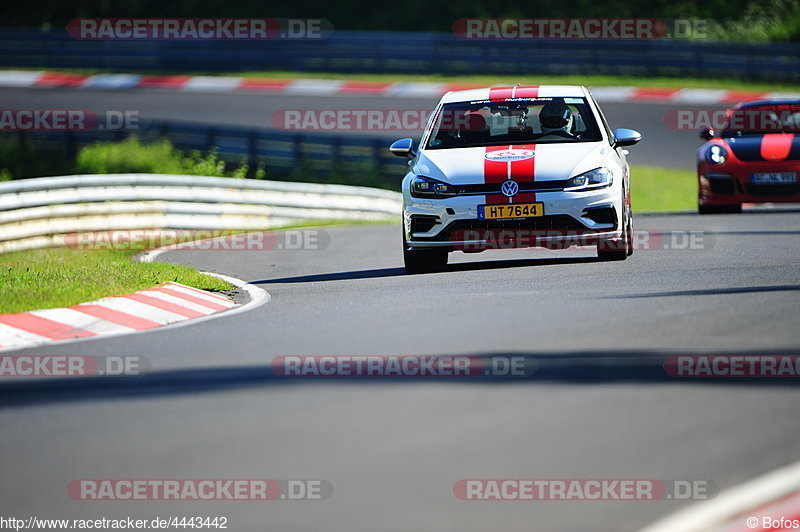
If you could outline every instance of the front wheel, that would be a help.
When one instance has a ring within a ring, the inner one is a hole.
[[[447,265],[448,257],[448,250],[444,248],[418,249],[413,250],[408,248],[404,240],[404,263],[407,273],[411,274],[436,272],[441,270]]]
[[[706,205],[698,204],[698,210],[699,214],[715,214],[738,213],[742,212],[742,208],[741,204],[722,204]]]
[[[630,210],[626,209],[626,214],[624,218],[625,222],[625,228],[621,237],[616,240],[606,240],[598,242],[597,247],[597,255],[600,260],[607,261],[619,261],[624,260],[633,254],[633,241],[632,218]]]

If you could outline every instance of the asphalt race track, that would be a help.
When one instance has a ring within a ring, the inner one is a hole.
[[[345,95],[329,97],[317,96],[295,96],[267,93],[193,93],[174,90],[142,89],[117,91],[61,88],[57,89],[0,88],[0,99],[6,109],[89,109],[99,112],[109,110],[138,111],[142,122],[153,119],[260,128],[272,128],[272,115],[283,110],[306,109],[404,109],[427,110],[435,106],[437,98],[423,99]],[[693,131],[674,131],[665,126],[665,116],[671,109],[723,109],[725,106],[650,102],[612,103],[599,100],[611,128],[626,127],[643,132],[643,141],[631,150],[630,162],[672,168],[695,168],[695,150],[702,142]],[[419,139],[420,131],[384,131],[377,135],[386,138],[410,136]],[[344,134],[374,134],[369,132],[345,131]]]
[[[328,227],[325,249],[241,251],[174,251],[161,259],[236,276],[270,291],[272,301],[252,311],[192,326],[27,351],[46,354],[137,355],[150,359],[151,372],[139,377],[0,382],[0,452],[4,458],[0,500],[17,515],[68,518],[193,515],[228,516],[231,530],[464,531],[634,531],[686,503],[676,501],[520,502],[464,502],[452,496],[455,481],[470,478],[597,478],[706,479],[723,489],[800,459],[797,386],[788,380],[677,379],[665,376],[662,357],[671,354],[797,354],[800,346],[800,211],[752,209],[740,215],[636,216],[634,225],[659,243],[691,230],[703,232],[693,249],[639,249],[627,262],[597,262],[593,250],[504,250],[475,255],[456,254],[445,272],[414,276],[403,274],[398,226]],[[536,363],[537,371],[527,378],[394,380],[373,378],[330,380],[275,377],[267,368],[276,355],[521,355]],[[333,497],[324,501],[219,502],[78,502],[67,498],[67,483],[82,478],[229,478],[326,479],[334,485]]]

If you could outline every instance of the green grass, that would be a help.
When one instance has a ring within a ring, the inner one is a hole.
[[[754,82],[735,79],[705,79],[685,77],[647,77],[600,75],[519,75],[515,76],[503,75],[464,75],[448,76],[442,75],[366,74],[310,73],[288,72],[248,72],[229,74],[236,76],[266,78],[282,78],[343,79],[347,80],[392,82],[399,81],[413,81],[474,84],[482,86],[512,85],[517,83],[542,85],[553,84],[596,86],[625,86],[671,88],[697,88],[763,91],[798,91],[797,84],[774,82]]]
[[[202,274],[188,267],[158,263],[141,263],[131,260],[136,250],[78,250],[66,248],[50,248],[15,252],[0,255],[0,313],[12,313],[45,308],[64,307],[108,296],[132,292],[170,281],[212,291],[222,291],[232,289],[231,285],[219,279]]]
[[[133,260],[133,256],[144,249],[131,244],[135,249],[116,250],[105,249],[78,250],[70,248],[52,248],[22,251],[0,254],[0,313],[13,313],[39,309],[65,307],[109,296],[132,292],[170,281],[210,291],[224,291],[233,288],[230,284],[217,278],[200,273],[189,267],[159,263],[141,263]],[[392,223],[398,222],[334,220],[297,223],[274,229],[279,230],[347,225],[366,225]],[[220,235],[243,233],[248,231],[220,230]],[[182,242],[187,239],[178,239],[159,243],[164,245]]]
[[[143,143],[133,136],[119,142],[99,142],[83,147],[77,155],[75,173],[88,174],[133,173],[152,173],[244,178],[248,174],[249,167],[243,164],[234,170],[227,170],[227,163],[220,159],[214,149],[205,155],[195,149],[186,158],[181,151],[175,149],[169,140],[164,139],[153,143]],[[261,170],[256,172],[256,178],[264,178],[264,172]]]
[[[631,200],[634,213],[657,212],[692,211],[697,209],[697,180],[696,173],[692,170],[679,170],[648,166],[631,166]]]
[[[731,78],[720,78],[716,79],[681,77],[648,77],[601,75],[538,75],[534,74],[522,75],[484,75],[390,74],[361,74],[283,71],[253,71],[221,73],[217,72],[189,71],[185,72],[172,72],[168,74],[197,75],[239,76],[250,78],[304,79],[338,79],[359,81],[404,82],[414,81],[474,84],[482,86],[510,85],[518,83],[527,84],[577,84],[589,86],[626,86],[676,88],[698,88],[755,91],[784,91],[795,92],[799,90],[797,84],[775,81],[749,81]],[[115,72],[107,69],[66,69],[54,66],[53,70],[81,74],[93,74]],[[43,67],[30,68],[0,67],[0,69],[13,70],[49,70]],[[167,75],[163,72],[150,71],[142,74]]]

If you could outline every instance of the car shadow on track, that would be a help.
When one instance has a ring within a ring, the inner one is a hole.
[[[639,351],[585,351],[565,353],[528,353],[520,352],[441,356],[452,361],[469,359],[469,375],[465,376],[312,376],[308,375],[284,376],[282,366],[273,368],[267,363],[260,365],[155,371],[136,376],[112,377],[83,377],[36,379],[12,382],[9,378],[0,382],[0,409],[51,403],[116,399],[137,399],[250,389],[255,390],[297,389],[310,385],[347,386],[372,385],[391,386],[404,384],[469,385],[496,386],[538,384],[576,384],[643,383],[656,385],[757,386],[767,387],[800,385],[798,377],[727,377],[692,376],[688,378],[675,376],[679,358],[703,357],[711,359],[720,355],[750,357],[796,357],[800,349],[763,352],[731,353],[675,353]]]
[[[691,290],[659,292],[638,294],[626,294],[609,296],[602,298],[617,299],[640,298],[671,297],[736,294],[754,293],[775,292],[800,291],[800,285],[770,285],[766,286],[734,287]]]
[[[800,213],[800,208],[792,204],[787,205],[778,205],[771,207],[761,207],[763,206],[747,207],[743,208],[742,212],[737,214],[752,215],[775,214],[795,214]]]
[[[556,258],[513,259],[467,262],[449,264],[439,272],[428,274],[415,274],[415,276],[422,275],[434,275],[451,272],[460,272],[541,266],[590,263],[602,262],[597,257],[563,257]],[[318,282],[393,277],[409,275],[404,268],[388,268],[350,271],[317,274],[250,281],[250,285]]]
[[[746,215],[783,214],[796,214],[800,213],[800,208],[791,203],[784,205],[778,205],[770,207],[759,206],[749,207],[744,207],[742,211],[738,213],[717,213],[701,215],[696,211],[658,212],[634,213],[634,220],[639,219],[645,219],[651,217],[696,217],[703,216],[703,218],[713,219],[719,217],[733,217]]]
[[[768,236],[791,236],[800,235],[800,231],[773,230],[775,231],[755,230],[750,231],[746,230],[739,230],[737,231],[702,231],[702,235],[725,236],[749,236],[753,235]],[[651,235],[670,236],[671,232],[650,232]]]

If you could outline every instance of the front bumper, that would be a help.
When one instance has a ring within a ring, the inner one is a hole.
[[[711,205],[753,203],[800,203],[800,183],[788,184],[752,184],[751,177],[754,173],[781,172],[796,172],[800,177],[800,163],[793,164],[781,163],[741,164],[737,165],[727,164],[712,167],[704,162],[698,166],[698,180],[699,188],[698,201],[700,205]]]
[[[562,248],[574,245],[591,245],[599,241],[617,239],[621,237],[622,194],[614,186],[592,191],[574,192],[557,191],[536,193],[536,202],[542,202],[544,209],[544,216],[522,219],[484,220],[478,219],[478,206],[487,204],[486,195],[461,196],[445,199],[424,199],[411,197],[408,191],[404,191],[404,227],[406,243],[411,249],[441,247],[470,252],[509,247],[529,247],[536,246]]]

